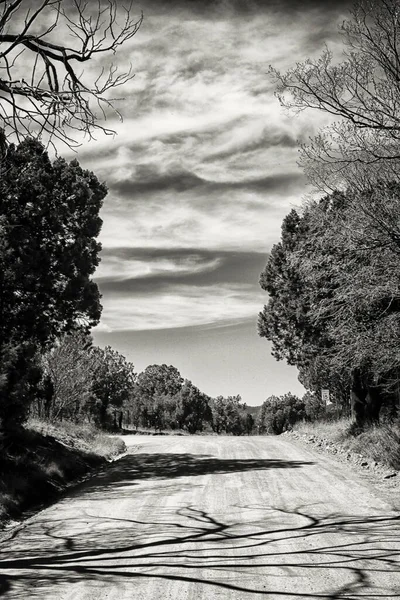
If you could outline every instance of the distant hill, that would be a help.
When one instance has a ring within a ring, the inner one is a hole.
[[[255,418],[258,414],[261,408],[261,404],[260,406],[248,406],[247,404],[246,409],[246,411],[252,415]]]

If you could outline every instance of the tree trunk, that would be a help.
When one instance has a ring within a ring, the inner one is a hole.
[[[355,369],[353,373],[351,391],[351,405],[356,424],[362,429],[367,425],[379,423],[379,418],[380,412],[383,402],[383,397],[382,392],[378,386],[374,386],[368,385],[362,377],[359,369]]]

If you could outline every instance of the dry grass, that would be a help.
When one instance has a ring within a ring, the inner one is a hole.
[[[336,421],[332,421],[322,422],[324,421],[310,423],[308,422],[299,422],[294,426],[294,430],[301,434],[314,435],[333,442],[340,442],[349,437],[348,431],[351,425],[351,419],[347,418]]]
[[[358,453],[379,463],[381,463],[393,469],[400,470],[400,431],[397,426],[385,425],[380,426],[375,426],[370,428],[356,437],[351,437],[346,440],[345,444],[351,452]]]
[[[51,436],[67,446],[80,449],[84,452],[89,452],[104,458],[111,459],[127,450],[124,442],[118,437],[110,435],[99,430],[91,424],[78,424],[67,421],[52,423],[35,419],[30,419],[27,424],[27,429],[37,432],[44,436]]]
[[[313,435],[324,440],[328,440],[334,444],[340,444],[344,449],[353,454],[360,455],[364,457],[375,461],[389,468],[399,470],[400,468],[400,429],[398,425],[386,425],[373,426],[367,429],[362,433],[356,436],[351,433],[351,427],[352,421],[348,418],[333,422],[298,423],[294,428],[297,433],[308,435]]]
[[[90,426],[76,426],[71,423],[53,425],[35,420],[28,423],[27,427],[9,436],[0,436],[0,525],[11,518],[15,518],[24,510],[48,502],[53,499],[70,484],[80,479],[92,470],[105,464],[106,460],[112,458],[125,451],[126,447],[123,441],[103,433]]]

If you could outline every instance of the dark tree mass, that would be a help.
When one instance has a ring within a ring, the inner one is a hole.
[[[339,412],[347,413],[351,407],[359,430],[368,424],[378,422],[381,414],[392,420],[398,414],[400,359],[398,340],[400,335],[399,223],[400,197],[399,172],[399,105],[400,43],[398,37],[400,22],[400,3],[396,0],[375,2],[364,0],[355,5],[350,18],[342,27],[346,52],[345,62],[335,62],[330,51],[326,50],[320,59],[299,63],[285,74],[270,69],[278,84],[278,96],[284,106],[298,110],[313,108],[335,116],[337,120],[321,131],[302,150],[302,161],[311,180],[318,190],[330,190],[328,194],[305,203],[299,211],[293,210],[283,221],[281,241],[274,246],[260,281],[261,286],[269,295],[268,302],[259,316],[259,334],[272,341],[274,356],[298,367],[301,381],[307,389],[320,393],[322,389],[329,389]]]
[[[76,160],[68,163],[61,158],[51,162],[43,145],[33,140],[27,140],[16,147],[11,145],[1,163],[0,200],[0,333],[0,414],[3,421],[10,416],[8,409],[10,403],[14,406],[14,395],[28,397],[32,392],[38,366],[29,374],[36,360],[35,354],[52,344],[59,335],[77,328],[87,329],[98,322],[101,314],[100,296],[97,286],[91,278],[99,261],[98,255],[100,246],[96,239],[102,226],[99,211],[107,191],[92,173],[81,168]],[[17,392],[22,386],[26,387],[26,393]]]

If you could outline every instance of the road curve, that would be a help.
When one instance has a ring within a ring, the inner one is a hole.
[[[345,467],[300,447],[281,437],[128,436],[129,453],[96,477],[77,487],[58,503],[37,514],[11,532],[0,545],[0,593],[5,599],[40,600],[205,600],[266,598],[270,600],[363,598],[378,599],[400,598],[400,516]]]

